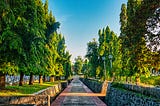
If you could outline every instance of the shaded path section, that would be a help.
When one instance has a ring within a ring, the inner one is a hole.
[[[52,106],[106,106],[106,104],[101,101],[98,97],[90,95],[92,93],[93,93],[90,89],[81,82],[77,76],[76,78],[74,78],[70,84],[56,99],[51,105]],[[64,95],[68,93],[71,93],[71,95],[66,95],[68,96]],[[75,94],[78,93],[78,95]]]

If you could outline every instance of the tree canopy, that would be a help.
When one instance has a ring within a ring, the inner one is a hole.
[[[112,80],[110,78],[114,79],[114,77],[121,78],[122,76],[126,76],[126,81],[128,81],[128,77],[135,77],[135,81],[137,82],[137,85],[140,81],[140,76],[145,75],[145,76],[149,76],[152,69],[156,69],[157,72],[159,69],[160,55],[159,51],[160,47],[159,31],[160,32],[159,24],[160,8],[159,10],[160,5],[159,0],[152,1],[148,0],[143,1],[141,0],[128,0],[127,5],[126,4],[122,4],[121,8],[120,19],[120,25],[121,25],[120,29],[121,31],[119,36],[117,36],[114,32],[110,30],[109,26],[98,31],[98,42],[93,41],[88,43],[87,46],[88,47],[86,55],[89,61],[88,70],[91,68],[92,70],[90,74],[94,73],[94,76],[98,76],[101,78],[105,76],[104,70],[106,69],[107,71],[106,75],[108,76],[107,79]],[[109,58],[110,55],[112,55],[112,58]],[[93,44],[97,44],[94,47]]]
[[[44,1],[46,2],[42,4],[42,0],[23,0],[19,1],[13,0],[15,1],[9,0],[2,0],[0,3],[0,73],[4,75],[7,74],[12,75],[16,74],[16,75],[20,74],[21,78],[20,79],[20,84],[18,85],[23,85],[23,78],[24,74],[30,75],[30,80],[34,80],[32,78],[33,75],[40,75],[41,79],[43,75],[50,76],[69,76],[71,68],[70,59],[71,56],[68,51],[66,51],[65,39],[63,35],[58,33],[56,29],[60,28],[60,23],[55,21],[56,20],[52,13],[48,8],[48,0]],[[33,81],[30,81],[31,85]],[[39,82],[42,83],[42,80]]]

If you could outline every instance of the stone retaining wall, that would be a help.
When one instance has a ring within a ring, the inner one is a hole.
[[[159,95],[160,97],[159,93],[160,93],[158,88],[151,88],[149,89],[151,90],[147,90],[150,88],[140,87],[135,85],[128,85],[128,87],[127,84],[126,84],[122,87],[126,87],[127,88],[126,89],[119,88],[117,88],[113,87],[111,83],[109,81],[106,95],[103,100],[108,106],[160,106],[160,100]],[[84,84],[88,86],[92,91],[96,92],[100,92],[102,87],[102,83],[87,79],[81,79],[82,82],[84,82]],[[145,88],[144,89],[146,93],[147,92],[150,92],[150,96],[152,94],[152,90],[151,89],[153,89],[153,96],[157,91],[157,96],[148,97],[148,95],[144,95],[145,93],[142,94],[140,91],[141,91],[145,92],[141,89]],[[133,88],[131,89],[129,89],[129,87]],[[128,90],[125,90],[127,89],[128,88]]]
[[[50,104],[50,102],[48,102],[50,97],[47,95],[35,95],[31,96],[33,95],[29,95],[27,96],[4,96],[2,97],[1,95],[0,100],[0,104],[4,105],[4,104],[9,106],[9,105],[13,104],[11,105],[16,104],[26,104],[24,105],[29,104],[30,104],[38,106],[49,106]]]
[[[152,96],[156,98],[160,98],[160,88],[156,87],[146,87],[134,85],[128,84],[123,84],[123,88],[126,89],[140,93],[148,96]]]
[[[54,96],[60,92],[62,88],[60,83],[58,84],[57,84],[52,87],[47,88],[33,94],[34,95],[47,95]]]
[[[9,105],[14,104],[31,104],[37,106],[50,106],[50,97],[54,97],[55,96],[60,92],[61,92],[61,84],[59,84],[61,83],[57,84],[52,87],[47,88],[47,89],[42,90],[36,93],[30,95],[18,96],[0,96],[0,105],[3,104]]]
[[[156,98],[151,98],[141,94],[125,90],[112,87],[109,88],[111,89],[109,89],[105,98],[105,104],[106,102],[108,106],[160,106],[160,99]]]
[[[101,92],[102,84],[103,83],[92,80],[88,79],[84,79],[80,78],[81,81],[90,89],[94,92],[96,93],[100,93]]]

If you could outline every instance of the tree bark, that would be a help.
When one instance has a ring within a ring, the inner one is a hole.
[[[53,74],[50,78],[50,82],[54,82],[54,77]]]
[[[20,72],[20,77],[19,86],[23,86],[23,81],[24,73],[22,72]]]
[[[132,76],[130,76],[130,83],[132,83]]]
[[[115,79],[115,72],[113,72],[111,81],[113,82]]]
[[[68,79],[69,75],[69,63],[67,61],[66,68],[66,72],[65,79]]]
[[[0,89],[4,89],[5,87],[5,74],[3,74],[0,70]]]
[[[44,74],[43,78],[43,82],[46,82],[46,76]]]
[[[39,75],[39,83],[42,84],[43,82],[43,76],[41,75]]]
[[[140,77],[138,76],[136,76],[136,85],[139,85],[140,83]]]
[[[33,73],[31,71],[30,76],[29,85],[33,85],[34,79]]]
[[[126,83],[128,83],[128,76],[126,76]]]
[[[122,76],[120,75],[119,83],[122,79]]]

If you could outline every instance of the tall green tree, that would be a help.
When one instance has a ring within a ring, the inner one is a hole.
[[[126,76],[126,81],[128,81],[128,76],[130,76],[129,72],[130,68],[129,67],[129,62],[128,62],[130,59],[130,57],[128,57],[129,53],[129,49],[127,43],[128,43],[128,39],[126,38],[128,38],[126,34],[127,32],[126,33],[127,27],[127,17],[128,19],[127,12],[127,8],[125,4],[122,4],[121,8],[120,19],[120,23],[121,27],[120,28],[121,32],[119,37],[119,41],[121,45],[120,48],[120,52],[122,56],[121,60],[122,68],[121,72],[120,73],[119,72],[120,76]]]
[[[18,72],[18,68],[19,70],[24,66],[24,62],[20,62],[25,58],[23,47],[23,38],[21,34],[21,31],[17,31],[19,30],[17,29],[20,25],[17,24],[21,21],[21,17],[17,15],[19,11],[17,10],[21,9],[23,10],[19,13],[23,13],[25,9],[21,6],[20,8],[17,8],[17,5],[19,6],[20,3],[23,3],[23,1],[22,1],[17,4],[18,3],[15,1],[3,1],[0,3],[1,11],[1,27],[0,29],[2,33],[1,32],[0,42],[1,48],[0,53],[1,57],[0,62],[1,69],[0,73],[4,76],[2,82],[4,83],[2,84],[4,87],[5,83],[4,85],[5,78],[5,74],[14,74],[16,70],[16,72]],[[22,66],[19,69],[18,67],[18,66]]]
[[[59,56],[58,52],[57,51],[57,47],[58,43],[57,34],[55,31],[53,34],[52,33],[48,39],[47,44],[46,42],[46,47],[48,50],[47,54],[46,55],[47,71],[48,69],[49,74],[51,77],[52,78],[49,80],[53,81],[54,76],[56,76],[56,65],[57,59]]]
[[[127,76],[132,76],[137,72],[138,72],[136,64],[136,54],[137,56],[136,51],[135,53],[137,47],[136,46],[138,42],[137,41],[139,40],[135,39],[136,34],[136,30],[137,26],[134,25],[136,21],[135,14],[136,16],[136,11],[138,7],[137,0],[128,0],[127,5],[127,14],[128,18],[127,22],[126,37],[127,35],[125,43],[127,50],[128,48],[128,53],[129,59],[126,60],[128,60],[129,72]],[[137,75],[137,80],[139,80],[139,78],[140,78],[138,74]]]
[[[49,11],[48,8],[48,0],[46,0],[44,6],[45,15],[46,27],[47,27],[45,31],[46,41],[46,46],[49,52],[47,54],[47,61],[49,74],[51,77],[52,80],[54,76],[66,76],[66,78],[68,77],[70,72],[69,72],[71,67],[70,58],[71,56],[68,51],[67,53],[66,50],[65,39],[62,34],[58,34],[57,30],[60,26],[60,23],[58,22],[56,22],[55,18],[52,13],[52,11]]]
[[[120,26],[121,33],[120,31],[120,36],[125,36],[126,34],[124,33],[126,33],[127,19],[127,9],[126,4],[122,4],[121,9],[120,18],[120,22],[121,28]]]
[[[82,73],[85,75],[87,75],[88,67],[88,60],[86,58],[83,63],[82,69]]]
[[[90,73],[90,76],[96,78],[96,69],[98,66],[98,44],[96,40],[94,38],[92,42],[91,40],[87,45],[87,50],[86,59],[87,57],[91,66],[90,71],[89,69]]]
[[[26,71],[31,69],[30,61],[31,57],[30,59],[30,54],[31,48],[34,42],[33,41],[35,38],[37,30],[36,15],[36,5],[35,1],[23,1],[20,3],[19,4],[17,0],[17,9],[16,13],[18,18],[19,16],[19,20],[17,21],[17,25],[18,25],[16,30],[19,32],[22,38],[23,42],[23,46],[24,54],[23,52],[24,58],[22,58],[21,63],[24,63],[21,65],[20,63],[20,67],[23,66],[23,67],[19,69],[20,77],[19,85],[22,86],[23,84],[23,78],[24,74],[29,73]],[[18,8],[22,8],[23,11],[20,11],[22,10]],[[22,4],[26,4],[27,5],[22,5]],[[19,30],[21,31],[18,31]],[[24,67],[26,68],[23,68]]]
[[[74,72],[77,74],[81,74],[82,72],[83,60],[81,56],[77,56],[79,57],[75,58],[74,68]]]
[[[142,14],[144,14],[145,14],[141,20],[140,23],[141,21],[141,27],[143,30],[143,34],[145,34],[145,39],[147,47],[152,52],[148,55],[149,59],[148,57],[148,62],[146,63],[151,64],[151,66],[153,69],[154,67],[157,72],[160,68],[160,39],[159,22],[160,21],[159,17],[160,13],[160,4],[158,0],[152,1],[147,0],[143,2],[141,8],[140,7],[141,15],[139,12],[139,17],[142,17]]]
[[[153,11],[153,7],[151,6],[156,5],[156,6],[158,5],[154,2],[156,1],[151,2],[151,5],[149,0],[142,2],[141,0],[137,0],[131,1],[133,0],[128,0],[127,7],[127,14],[128,18],[127,23],[127,31],[126,33],[127,37],[126,42],[127,40],[127,47],[129,51],[129,57],[130,57],[129,61],[130,71],[130,75],[135,75],[136,77],[135,81],[136,79],[137,85],[140,81],[140,77],[142,74],[146,74],[146,76],[149,72],[149,70],[148,70],[150,66],[148,66],[148,61],[151,57],[151,53],[146,46],[145,38],[146,32],[146,21],[149,16],[150,13],[149,12]]]
[[[72,75],[71,70],[71,61],[70,60],[71,56],[68,51],[66,52],[64,57],[65,57],[64,70],[64,74],[66,79],[67,79]]]
[[[109,26],[108,26],[102,30],[99,30],[99,34],[98,32],[99,38],[99,45],[98,49],[99,61],[99,67],[97,68],[97,72],[99,69],[99,74],[104,75],[104,70],[105,70],[108,72],[106,73],[108,78],[113,77],[117,72],[118,74],[118,71],[121,67],[121,55],[119,51],[120,47],[120,41],[117,36],[114,32],[110,30]]]
[[[42,76],[59,74],[64,74],[64,67],[69,70],[70,64],[69,66],[70,60],[70,56],[66,51],[65,41],[64,37],[60,34],[57,33],[57,29],[59,28],[60,24],[59,22],[56,22],[54,16],[53,16],[51,11],[48,10],[48,1],[47,1],[43,4],[41,0],[26,0],[28,1],[23,0],[19,1],[6,0],[2,0],[0,3],[0,15],[1,13],[0,20],[0,34],[0,77],[1,75],[0,86],[4,87],[5,83],[5,74],[9,74],[11,75],[16,74],[20,74],[20,78],[19,85],[23,85],[23,77],[25,74],[30,75],[30,79],[29,84],[33,85],[33,75],[40,75],[40,84],[42,81]],[[68,71],[67,74],[68,76]]]
[[[57,54],[58,52],[59,56],[57,59],[57,65],[58,63],[57,67],[58,65],[58,70],[56,72],[58,76],[64,76],[64,67],[66,60],[65,56],[66,50],[65,40],[64,36],[61,35],[63,34],[58,34],[57,38],[58,37]],[[60,69],[62,70],[59,70]]]
[[[32,55],[34,56],[34,60],[31,60],[32,62],[34,61],[34,64],[31,65],[35,65],[32,67],[36,67],[38,68],[34,71],[36,72],[33,72],[35,74],[39,74],[39,83],[42,83],[42,76],[45,74],[47,74],[46,65],[47,65],[45,61],[45,51],[46,53],[45,49],[46,51],[45,46],[45,39],[46,41],[45,34],[46,25],[45,20],[45,13],[42,1],[41,0],[37,0],[35,1],[36,3],[36,22],[38,26],[37,27],[36,35],[35,36],[33,40],[33,48],[31,52],[32,52],[31,56]],[[31,75],[32,73],[32,72],[30,72]]]

